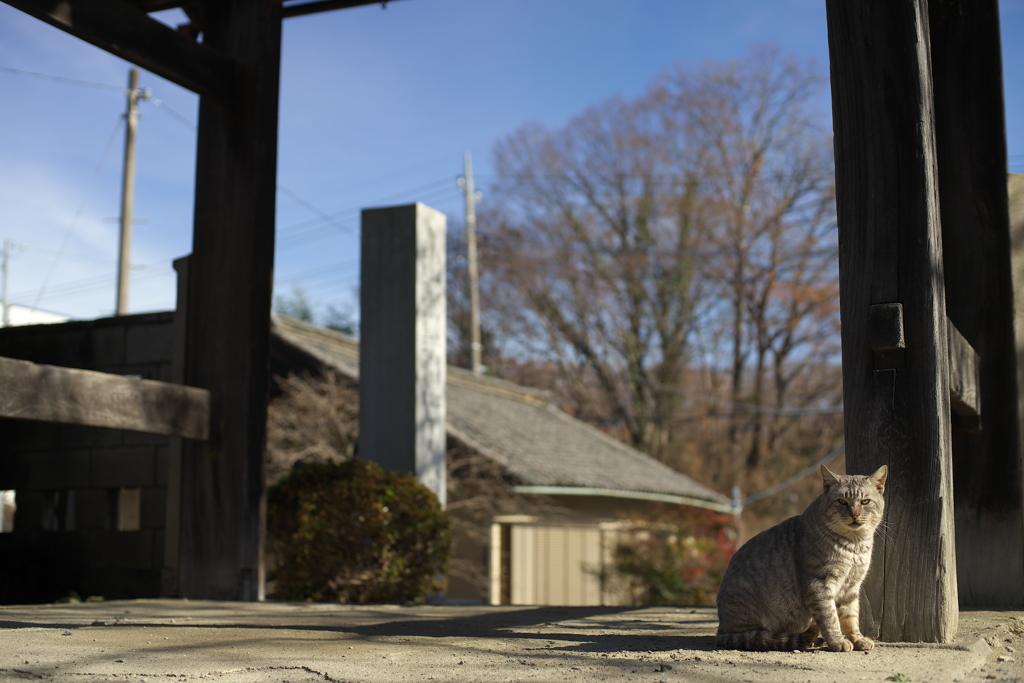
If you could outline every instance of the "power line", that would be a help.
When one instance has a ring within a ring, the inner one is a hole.
[[[443,186],[447,195],[453,194],[453,190],[449,187],[450,178],[443,178],[409,189],[367,202],[365,206],[351,207],[328,214],[317,209],[318,217],[299,222],[279,229],[277,234],[282,238],[289,238],[329,227],[322,224],[323,220],[337,220],[344,216],[357,217],[362,208],[378,204],[382,204],[414,195],[419,195],[416,200],[424,201],[423,194],[430,190],[432,196],[436,194],[436,190]]]
[[[301,281],[314,281],[326,278],[330,279],[334,277],[343,275],[347,277],[354,271],[358,270],[360,263],[359,257],[338,263],[333,263],[329,265],[297,273],[282,278],[276,281],[282,283],[297,283]]]
[[[110,84],[94,82],[0,66],[0,70],[15,74],[61,83],[123,93],[127,91],[124,87]],[[349,226],[338,222],[337,216],[354,210],[350,209],[330,215],[284,186],[278,185],[278,191],[317,215],[313,222],[325,221],[351,234],[355,234],[355,230]],[[165,102],[150,95],[147,99],[181,124],[191,130],[196,130],[197,126],[192,120],[176,111]],[[443,159],[448,158],[448,154],[444,156],[429,160],[403,170],[359,183],[354,186],[367,185],[382,181],[432,165]],[[447,181],[445,179],[380,199],[369,204],[384,202],[416,192]],[[292,228],[283,228],[284,232]]]
[[[193,131],[197,130],[197,125],[189,119],[176,111],[160,99],[151,96],[148,100],[161,110],[165,112],[174,119],[186,127]]]
[[[87,81],[59,76],[55,76],[36,72],[29,71],[8,67],[0,66],[1,71],[62,83],[79,86],[118,92],[125,93],[125,88],[122,86]]]
[[[66,282],[47,289],[47,299],[63,298],[76,294],[101,290],[113,286],[116,282],[116,275],[99,275]],[[149,279],[159,275],[173,274],[172,261],[162,261],[150,264],[132,266],[133,270],[150,271],[140,276],[135,276],[135,279]],[[37,291],[33,289],[13,293],[12,298],[27,300]]]
[[[331,237],[339,233],[330,228],[343,227],[344,231],[353,236],[357,236],[355,230],[343,224],[338,223],[343,216],[347,216],[353,221],[357,220],[363,207],[347,209],[330,214],[324,214],[335,224],[324,224],[321,218],[311,219],[280,229],[277,236],[279,250],[293,248]],[[448,186],[450,179],[430,183],[427,187],[435,185],[439,182],[445,183],[445,187],[439,188],[431,193],[420,193],[414,200],[426,203],[451,197],[453,193],[452,189]],[[421,189],[415,188],[395,195],[367,202],[365,206],[381,205],[399,198],[405,198]],[[310,224],[314,224],[301,230],[296,229]]]
[[[4,71],[50,81],[79,86],[125,93],[126,89],[122,86],[88,81],[34,72],[8,67],[0,66],[0,71]],[[157,98],[150,96],[146,99],[191,130],[197,129],[197,125],[189,119],[176,111],[165,102]]]
[[[777,485],[743,499],[741,505],[744,506],[775,494],[797,483],[797,482],[819,470],[821,465],[826,464],[845,452],[845,442],[834,449],[824,457],[795,475]],[[734,495],[734,499],[738,497]]]
[[[447,153],[442,156],[419,163],[412,166],[375,177],[362,179],[356,182],[346,184],[341,192],[346,194],[355,188],[371,186],[381,184],[387,182],[392,185],[394,179],[436,164],[441,161],[448,160],[452,157]],[[326,195],[310,198],[312,200],[318,200],[323,199]],[[335,196],[340,192],[332,192],[330,196]]]
[[[69,253],[65,253],[61,256],[65,259],[69,259],[99,263],[105,266],[109,266],[113,265],[113,260],[109,257],[99,257],[82,254]],[[35,253],[54,255],[60,253],[54,249],[49,249],[42,247],[29,247],[24,247]]]
[[[94,188],[107,157],[120,130],[123,120],[118,118],[116,125],[102,153],[99,161],[76,212],[63,237],[60,246],[37,294],[33,303],[32,307],[37,308],[45,292],[50,279],[54,273],[57,265],[80,218],[87,202]]]
[[[760,414],[772,414],[790,417],[807,417],[837,415],[843,414],[843,407],[815,408],[798,408],[787,406],[776,406],[733,400],[700,392],[685,390],[654,381],[650,381],[651,385],[672,393],[684,396],[695,396],[710,401]]]
[[[349,234],[355,234],[354,230],[350,227],[340,222],[333,216],[327,214],[322,210],[278,183],[277,190],[304,208],[317,215],[319,219],[323,220]]]

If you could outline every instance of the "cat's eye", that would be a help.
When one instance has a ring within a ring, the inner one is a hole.
[[[862,505],[866,505],[864,506],[870,505],[872,501],[869,499],[864,499],[860,501]]]
[[[836,500],[840,505],[844,505],[844,506],[848,504],[848,501],[844,498],[840,498]]]

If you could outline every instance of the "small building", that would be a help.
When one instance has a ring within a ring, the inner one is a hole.
[[[0,490],[15,491],[16,511],[0,536],[0,557],[18,559],[0,563],[0,603],[53,601],[75,591],[84,598],[90,595],[118,598],[155,597],[161,595],[161,576],[164,569],[171,443],[168,437],[121,430],[15,419],[0,419]],[[0,328],[0,356],[42,364],[103,372],[142,379],[168,381],[172,378],[173,313],[168,312],[81,321]]]
[[[455,535],[453,561],[466,566],[476,563],[480,574],[487,576],[487,589],[452,576],[447,597],[456,600],[478,600],[495,604],[549,604],[582,605],[616,604],[624,599],[600,579],[610,560],[618,533],[624,533],[615,520],[650,511],[658,503],[687,505],[730,513],[730,499],[552,406],[544,392],[450,366],[447,371],[447,422],[449,471],[467,458],[507,486],[502,514],[472,520],[482,528]],[[356,340],[342,333],[275,315],[272,326],[272,353],[275,374],[333,370],[354,383],[359,381],[359,346]],[[449,492],[453,517],[461,514],[458,474],[450,477]]]
[[[729,499],[550,406],[543,392],[448,367],[447,382],[448,467],[475,473],[500,485],[484,491],[454,490],[468,478],[456,476],[449,480],[449,507],[465,532],[454,539],[456,559],[447,597],[451,600],[527,604],[613,604],[620,600],[599,579],[620,529],[608,521],[667,502],[729,512]],[[0,457],[0,489],[17,491],[13,533],[0,533],[0,556],[20,558],[17,563],[0,563],[0,602],[50,601],[74,591],[83,597],[140,598],[171,595],[177,556],[173,464],[177,438],[121,430],[6,419],[0,421],[0,439],[7,445]],[[174,377],[172,312],[0,329],[0,355],[33,362],[166,381]],[[333,372],[353,383],[359,382],[359,346],[355,338],[276,315],[271,325],[271,362],[274,375]]]

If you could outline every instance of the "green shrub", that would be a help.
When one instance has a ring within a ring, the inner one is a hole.
[[[614,579],[623,583],[635,605],[713,605],[723,574],[734,551],[732,517],[705,510],[665,505],[649,517],[633,519],[632,533],[617,544],[614,553]]]
[[[268,492],[268,548],[272,564],[270,577],[274,584],[274,596],[281,599],[356,603],[411,602],[442,588],[436,578],[447,569],[450,541],[448,517],[433,493],[410,474],[385,471],[374,463],[353,459],[342,463],[300,462]]]

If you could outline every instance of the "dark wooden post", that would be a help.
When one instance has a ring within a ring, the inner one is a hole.
[[[264,456],[275,210],[278,95],[281,30],[281,3],[246,0],[206,0],[202,6],[203,42],[234,62],[233,91],[217,101],[204,95],[200,104],[193,254],[189,263],[184,378],[187,385],[210,389],[213,399],[210,443],[186,442],[182,454],[178,594],[183,597],[251,600],[263,598]]]
[[[827,0],[837,173],[844,394],[848,470],[867,474],[883,463],[891,468],[887,492],[889,533],[880,534],[862,603],[862,617],[866,631],[887,641],[950,641],[956,633],[958,616],[953,505],[950,411],[942,241],[938,197],[928,10],[926,0]],[[876,354],[869,342],[870,320],[895,310],[891,305],[900,303],[904,348],[897,353],[885,339]]]
[[[981,413],[980,426],[953,419],[953,459],[958,587],[961,606],[1024,607],[1024,531],[1022,511],[1014,315],[1014,293],[1010,261],[1010,233],[1007,202],[1007,168],[999,22],[997,0],[975,0],[965,3],[931,2],[929,7],[947,315],[977,352]]]

